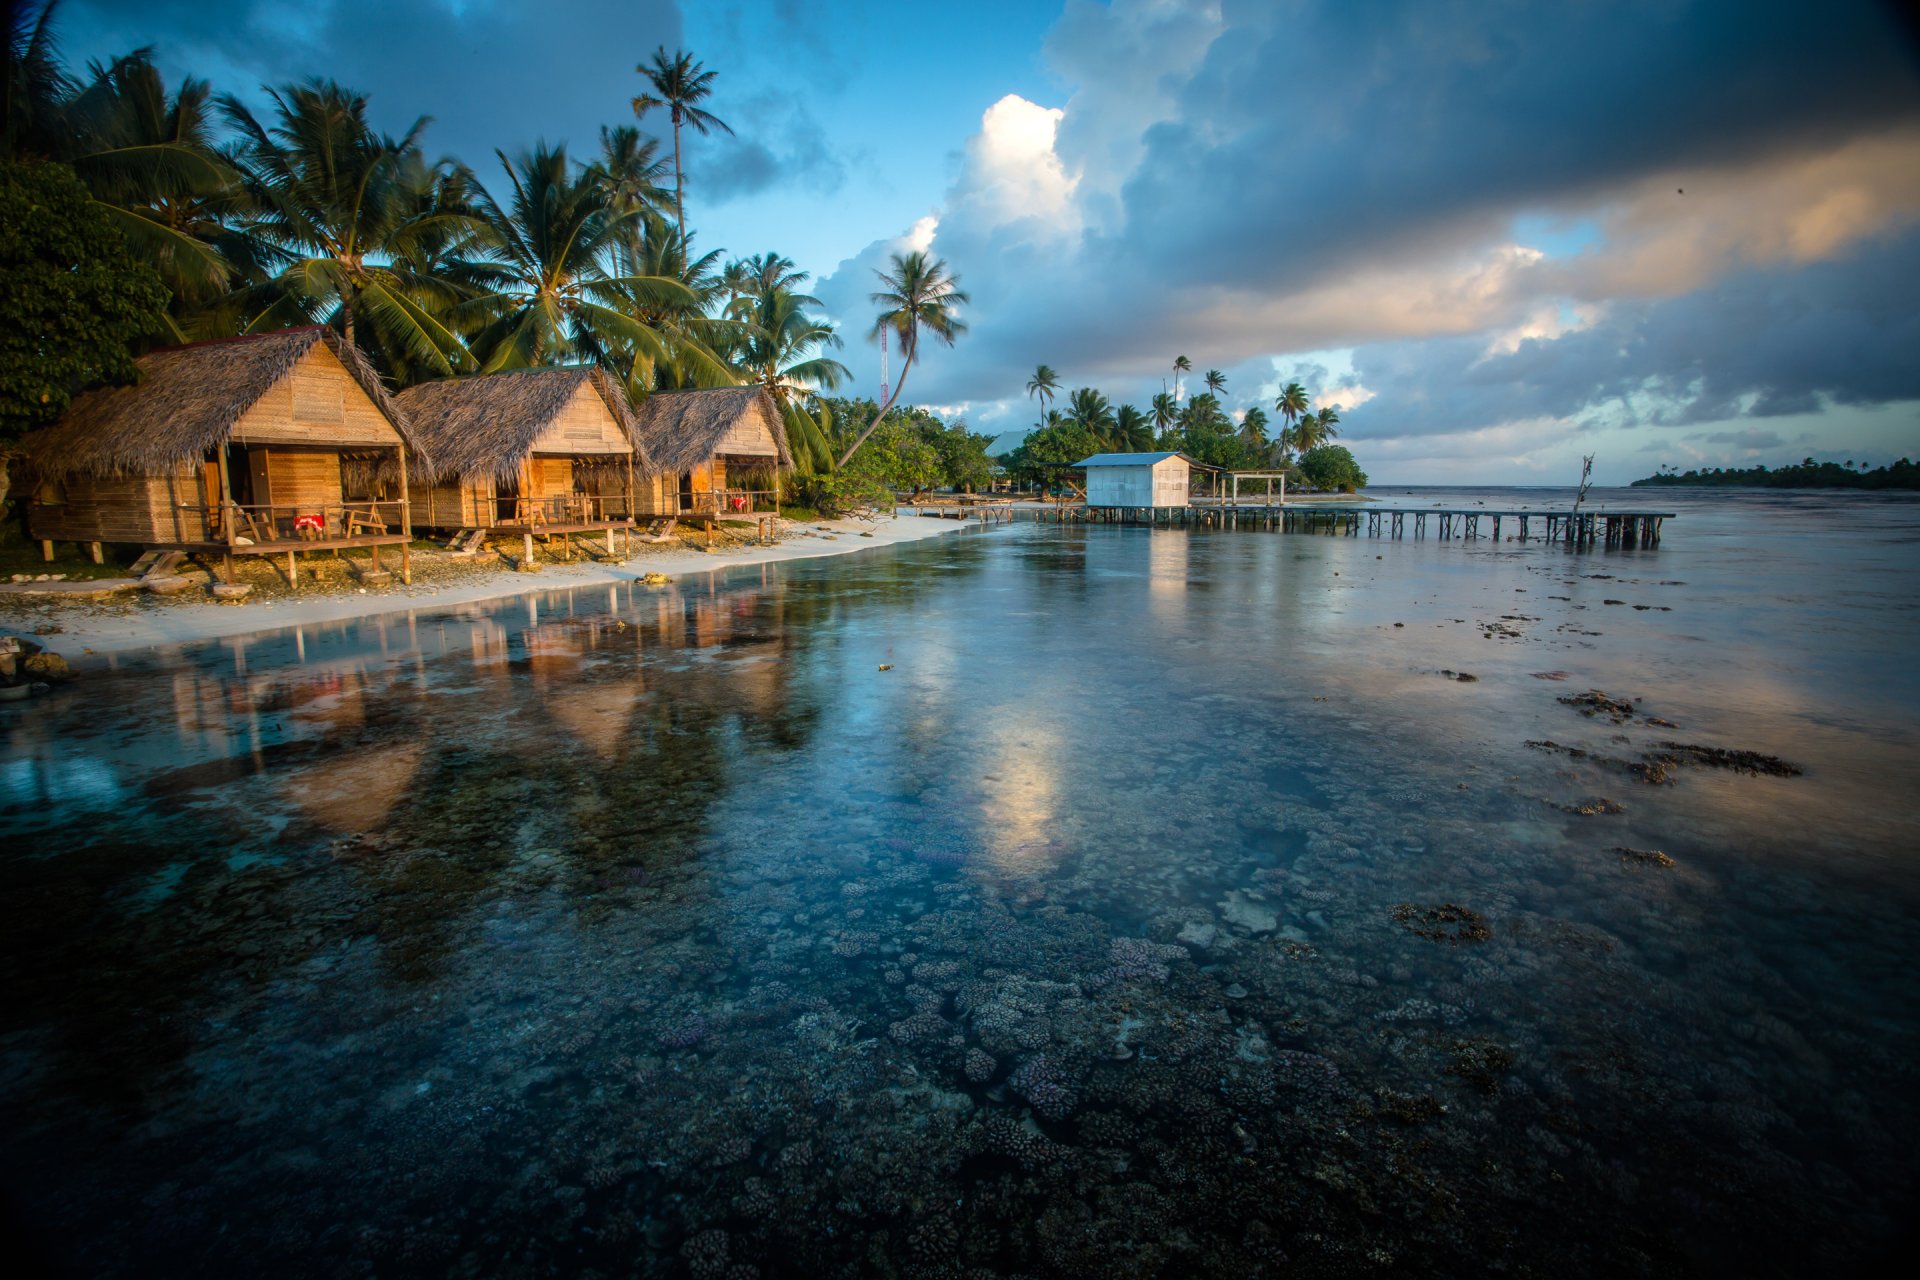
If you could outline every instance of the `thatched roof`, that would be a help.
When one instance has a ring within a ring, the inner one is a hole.
[[[638,440],[634,415],[623,389],[603,370],[592,365],[510,371],[424,383],[401,392],[397,401],[440,474],[503,481],[514,478],[537,440],[564,410],[583,383],[592,385],[635,448],[635,468],[650,473],[648,454]]]
[[[22,438],[19,449],[41,474],[158,475],[199,460],[228,439],[241,417],[294,369],[318,342],[326,345],[428,468],[431,460],[413,441],[402,414],[366,357],[328,328],[313,326],[159,349],[137,359],[141,380],[130,386],[97,389],[78,396],[58,423]]]
[[[780,412],[771,394],[761,385],[652,393],[635,411],[639,439],[643,442],[656,468],[664,474],[680,474],[710,461],[729,430],[748,415],[761,414],[778,452],[778,465],[789,468],[793,462]]]

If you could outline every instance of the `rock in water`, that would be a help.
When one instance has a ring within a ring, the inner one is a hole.
[[[26,672],[50,683],[64,683],[74,679],[74,674],[65,659],[56,653],[40,652],[28,656],[22,665]]]

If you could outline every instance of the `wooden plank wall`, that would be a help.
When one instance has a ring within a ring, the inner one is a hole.
[[[344,493],[340,458],[337,453],[321,450],[272,449],[267,451],[266,469],[269,497],[255,493],[255,502],[284,506],[312,507],[316,512],[324,505],[342,502]]]
[[[60,505],[39,507],[33,514],[30,531],[36,539],[141,543],[207,540],[207,524],[201,512],[177,510],[180,503],[198,506],[205,502],[196,470],[185,468],[173,474],[155,477],[70,477],[52,493],[43,493],[43,499],[65,498]]]
[[[535,454],[628,454],[631,450],[630,443],[606,404],[590,384],[583,383],[562,411],[534,442],[531,452]]]
[[[715,448],[715,453],[752,456],[778,457],[778,449],[764,410],[746,415],[735,421]]]
[[[290,376],[271,389],[238,419],[233,436],[235,443],[268,443],[336,447],[377,445],[392,447],[401,442],[395,429],[328,347],[318,342],[295,367]]]

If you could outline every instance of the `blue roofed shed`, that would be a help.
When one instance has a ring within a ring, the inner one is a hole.
[[[1094,507],[1149,508],[1189,506],[1191,472],[1196,463],[1179,452],[1144,453],[1103,453],[1086,458],[1073,465],[1085,469],[1087,477],[1087,506]]]

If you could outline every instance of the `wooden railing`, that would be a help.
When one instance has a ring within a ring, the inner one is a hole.
[[[682,496],[681,512],[722,518],[731,517],[747,518],[757,510],[770,509],[777,512],[779,496],[777,490],[724,489],[694,491],[690,497]]]
[[[521,498],[516,503],[512,525],[536,528],[546,525],[560,525],[631,520],[635,514],[633,501],[625,494],[598,495],[573,493],[549,496],[535,499]]]
[[[231,519],[232,540],[236,545],[331,540],[398,535],[406,531],[406,502],[399,500],[369,500],[348,502],[208,505],[178,504],[180,510],[197,512],[203,517],[210,539],[229,541],[227,519]]]

